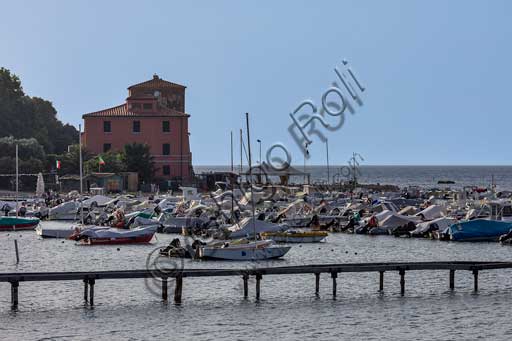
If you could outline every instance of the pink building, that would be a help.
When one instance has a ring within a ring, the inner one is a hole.
[[[84,122],[83,143],[86,149],[95,154],[100,154],[111,150],[116,151],[122,150],[125,144],[129,144],[134,142],[147,144],[150,146],[157,170],[155,176],[159,178],[168,179],[176,178],[186,180],[190,179],[192,175],[192,155],[190,151],[189,140],[188,121],[189,115],[185,113],[185,86],[166,81],[155,75],[151,80],[128,87],[128,96],[125,103],[117,106],[83,115]]]

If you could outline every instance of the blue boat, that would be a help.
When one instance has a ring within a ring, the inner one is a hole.
[[[492,220],[478,219],[461,222],[452,225],[448,228],[451,241],[497,241],[501,235],[508,233],[512,228],[512,222],[508,222]]]

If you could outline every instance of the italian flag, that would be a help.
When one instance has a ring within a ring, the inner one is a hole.
[[[103,160],[101,156],[99,156],[99,165],[105,165],[105,161]]]
[[[61,161],[60,160],[56,160],[56,167],[57,169],[61,169]]]

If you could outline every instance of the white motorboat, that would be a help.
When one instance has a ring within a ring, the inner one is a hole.
[[[233,242],[228,241],[224,242],[220,242],[199,247],[199,257],[202,258],[223,260],[246,261],[250,261],[270,259],[278,258],[283,256],[292,248],[289,246],[281,246],[275,245],[273,241],[261,241],[241,243],[237,241]]]

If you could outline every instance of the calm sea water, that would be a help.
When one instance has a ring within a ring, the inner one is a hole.
[[[330,340],[350,339],[359,340],[472,340],[476,339],[507,340],[512,339],[512,326],[510,322],[510,301],[512,297],[512,270],[483,271],[480,275],[480,291],[474,294],[471,273],[456,272],[456,291],[448,291],[448,271],[406,273],[406,296],[400,298],[399,277],[397,273],[385,273],[385,293],[378,293],[378,274],[340,274],[338,280],[338,297],[333,301],[331,291],[331,278],[322,276],[320,298],[314,295],[314,275],[264,276],[262,283],[262,299],[257,303],[254,298],[254,281],[250,282],[249,300],[243,299],[241,278],[202,278],[184,279],[183,305],[165,304],[160,301],[159,283],[141,280],[98,280],[95,287],[95,307],[91,309],[83,304],[83,284],[79,282],[29,282],[20,284],[20,306],[17,312],[10,311],[10,284],[0,284],[0,340],[139,340],[143,339],[246,340],[288,340],[307,339]],[[489,243],[454,243],[417,239],[405,239],[383,236],[376,237],[340,234],[331,234],[326,243],[295,245],[283,260],[257,264],[184,260],[169,264],[187,268],[251,267],[343,262],[423,261],[442,260],[512,260],[512,247]],[[145,268],[148,255],[157,248],[167,245],[175,235],[158,235],[151,245],[104,246],[84,247],[68,241],[38,239],[34,231],[0,233],[0,272],[112,270]],[[362,167],[363,178],[370,182],[432,186],[440,179],[454,180],[459,185],[484,185],[490,183],[491,173],[500,187],[511,188],[512,167]],[[19,243],[21,262],[16,266],[13,242],[16,237]],[[325,169],[312,167],[317,180],[327,174]],[[52,227],[66,223],[42,222]]]
[[[141,280],[98,280],[95,287],[95,307],[91,309],[82,304],[83,283],[77,282],[27,282],[20,285],[20,306],[17,312],[10,311],[10,284],[0,284],[0,339],[5,340],[37,340],[48,339],[99,340],[183,339],[206,340],[220,339],[253,340],[267,340],[273,338],[285,340],[307,339],[334,340],[346,339],[383,340],[480,339],[509,340],[512,336],[512,326],[509,321],[510,303],[512,296],[512,271],[483,271],[480,276],[480,292],[472,293],[472,274],[464,272],[456,272],[456,291],[448,291],[448,271],[406,273],[406,296],[399,297],[399,274],[385,273],[385,293],[378,293],[378,274],[340,274],[338,281],[338,299],[332,300],[330,278],[326,275],[321,278],[321,291],[319,299],[314,295],[314,275],[264,277],[262,283],[262,299],[257,303],[254,298],[254,282],[250,281],[250,298],[243,300],[241,278],[193,278],[184,280],[183,302],[181,306],[161,303],[158,283]],[[188,268],[270,266],[338,262],[457,260],[511,260],[512,247],[503,247],[493,243],[460,244],[427,240],[333,234],[325,244],[295,245],[283,260],[257,264],[184,260],[183,267]],[[35,232],[0,233],[0,268],[2,272],[105,270],[145,268],[146,258],[154,249],[166,245],[175,235],[161,235],[150,245],[102,246],[77,246],[71,241],[37,239]],[[18,239],[22,263],[15,265],[13,239]],[[53,225],[63,224],[44,222]]]
[[[491,184],[493,177],[498,189],[512,189],[512,166],[363,166],[359,167],[360,175],[359,173],[360,182],[365,183],[369,183],[392,184],[400,186],[406,186],[413,185],[429,187],[440,186],[436,183],[440,180],[449,180],[456,181],[454,185],[449,186],[453,188],[461,188],[464,186],[487,186]],[[328,178],[328,171],[326,166],[307,166],[305,170],[311,174],[311,182],[326,182]],[[340,166],[331,166],[329,170],[329,178],[331,182],[335,181],[339,181],[340,176],[335,174],[341,174],[342,180],[347,173],[346,165]],[[228,171],[231,167],[221,166],[195,166],[194,169],[196,173],[208,171]],[[292,177],[292,181],[301,182],[303,177]],[[304,170],[303,166],[294,166],[299,170]],[[341,166],[346,168],[340,170]]]

